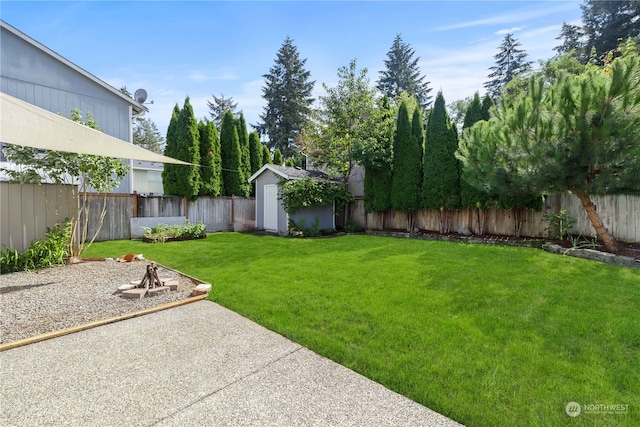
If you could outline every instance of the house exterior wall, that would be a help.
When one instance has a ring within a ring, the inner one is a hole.
[[[264,186],[267,185],[278,184],[281,178],[281,177],[268,170],[267,170],[255,179],[256,216],[256,228],[264,228],[264,213],[265,195]],[[285,211],[280,200],[278,202],[278,215],[277,222],[278,226],[277,231],[286,234],[288,229],[288,216]]]
[[[133,108],[127,101],[78,72],[66,64],[1,26],[0,31],[0,91],[14,97],[51,112],[58,113],[70,117],[72,109],[78,108],[86,119],[87,112],[91,114],[102,131],[107,134],[128,142],[132,141],[131,117]],[[114,192],[131,193],[131,177],[126,177]]]
[[[304,208],[299,210],[294,214],[289,217],[300,227],[305,229],[313,227],[316,219],[318,218],[320,230],[331,230],[335,229],[335,216],[331,206],[313,206],[312,207]]]
[[[133,178],[133,191],[135,191],[139,194],[145,194],[162,195],[164,190],[163,188],[162,171],[154,170],[134,169],[132,170]]]

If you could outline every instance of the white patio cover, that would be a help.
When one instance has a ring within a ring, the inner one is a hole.
[[[175,159],[159,154],[90,128],[54,113],[48,111],[6,94],[0,92],[0,142],[43,149],[124,159],[140,160],[154,162],[190,165],[189,163]]]

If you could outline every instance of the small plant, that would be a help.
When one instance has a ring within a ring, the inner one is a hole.
[[[570,238],[572,229],[576,222],[577,221],[564,210],[562,210],[554,214],[548,214],[543,217],[549,224],[546,230],[548,233],[549,237],[561,240],[566,238],[564,237]]]
[[[590,240],[580,235],[576,237],[569,234],[569,240],[572,246],[563,253],[565,255],[573,250],[578,249],[591,249],[595,248],[599,246],[598,237],[592,237]]]
[[[360,224],[355,221],[348,219],[345,224],[344,231],[348,233],[359,233],[363,231],[363,229],[360,225]]]
[[[304,227],[305,223],[305,219],[300,219],[298,223],[291,219],[289,219],[289,231],[288,235],[291,237],[303,237],[307,238],[312,237],[317,237],[321,235],[320,225],[320,221],[317,215],[314,219],[314,222],[312,226],[308,228]]]
[[[177,225],[171,226],[164,224],[159,224],[154,228],[144,227],[144,239],[153,242],[165,243],[168,239],[178,239],[185,240],[198,238],[204,235],[206,230],[205,224],[201,223],[192,223],[187,220],[183,226]]]

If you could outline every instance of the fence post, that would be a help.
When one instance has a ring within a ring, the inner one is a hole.
[[[132,196],[131,194],[132,204],[132,216],[135,218],[139,217],[138,216],[138,209],[137,196],[137,192],[138,191],[134,190]]]

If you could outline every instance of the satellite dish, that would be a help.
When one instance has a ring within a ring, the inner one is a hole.
[[[147,98],[147,94],[146,90],[142,89],[137,89],[134,95],[134,99],[138,102],[140,103],[144,103],[145,102]]]

